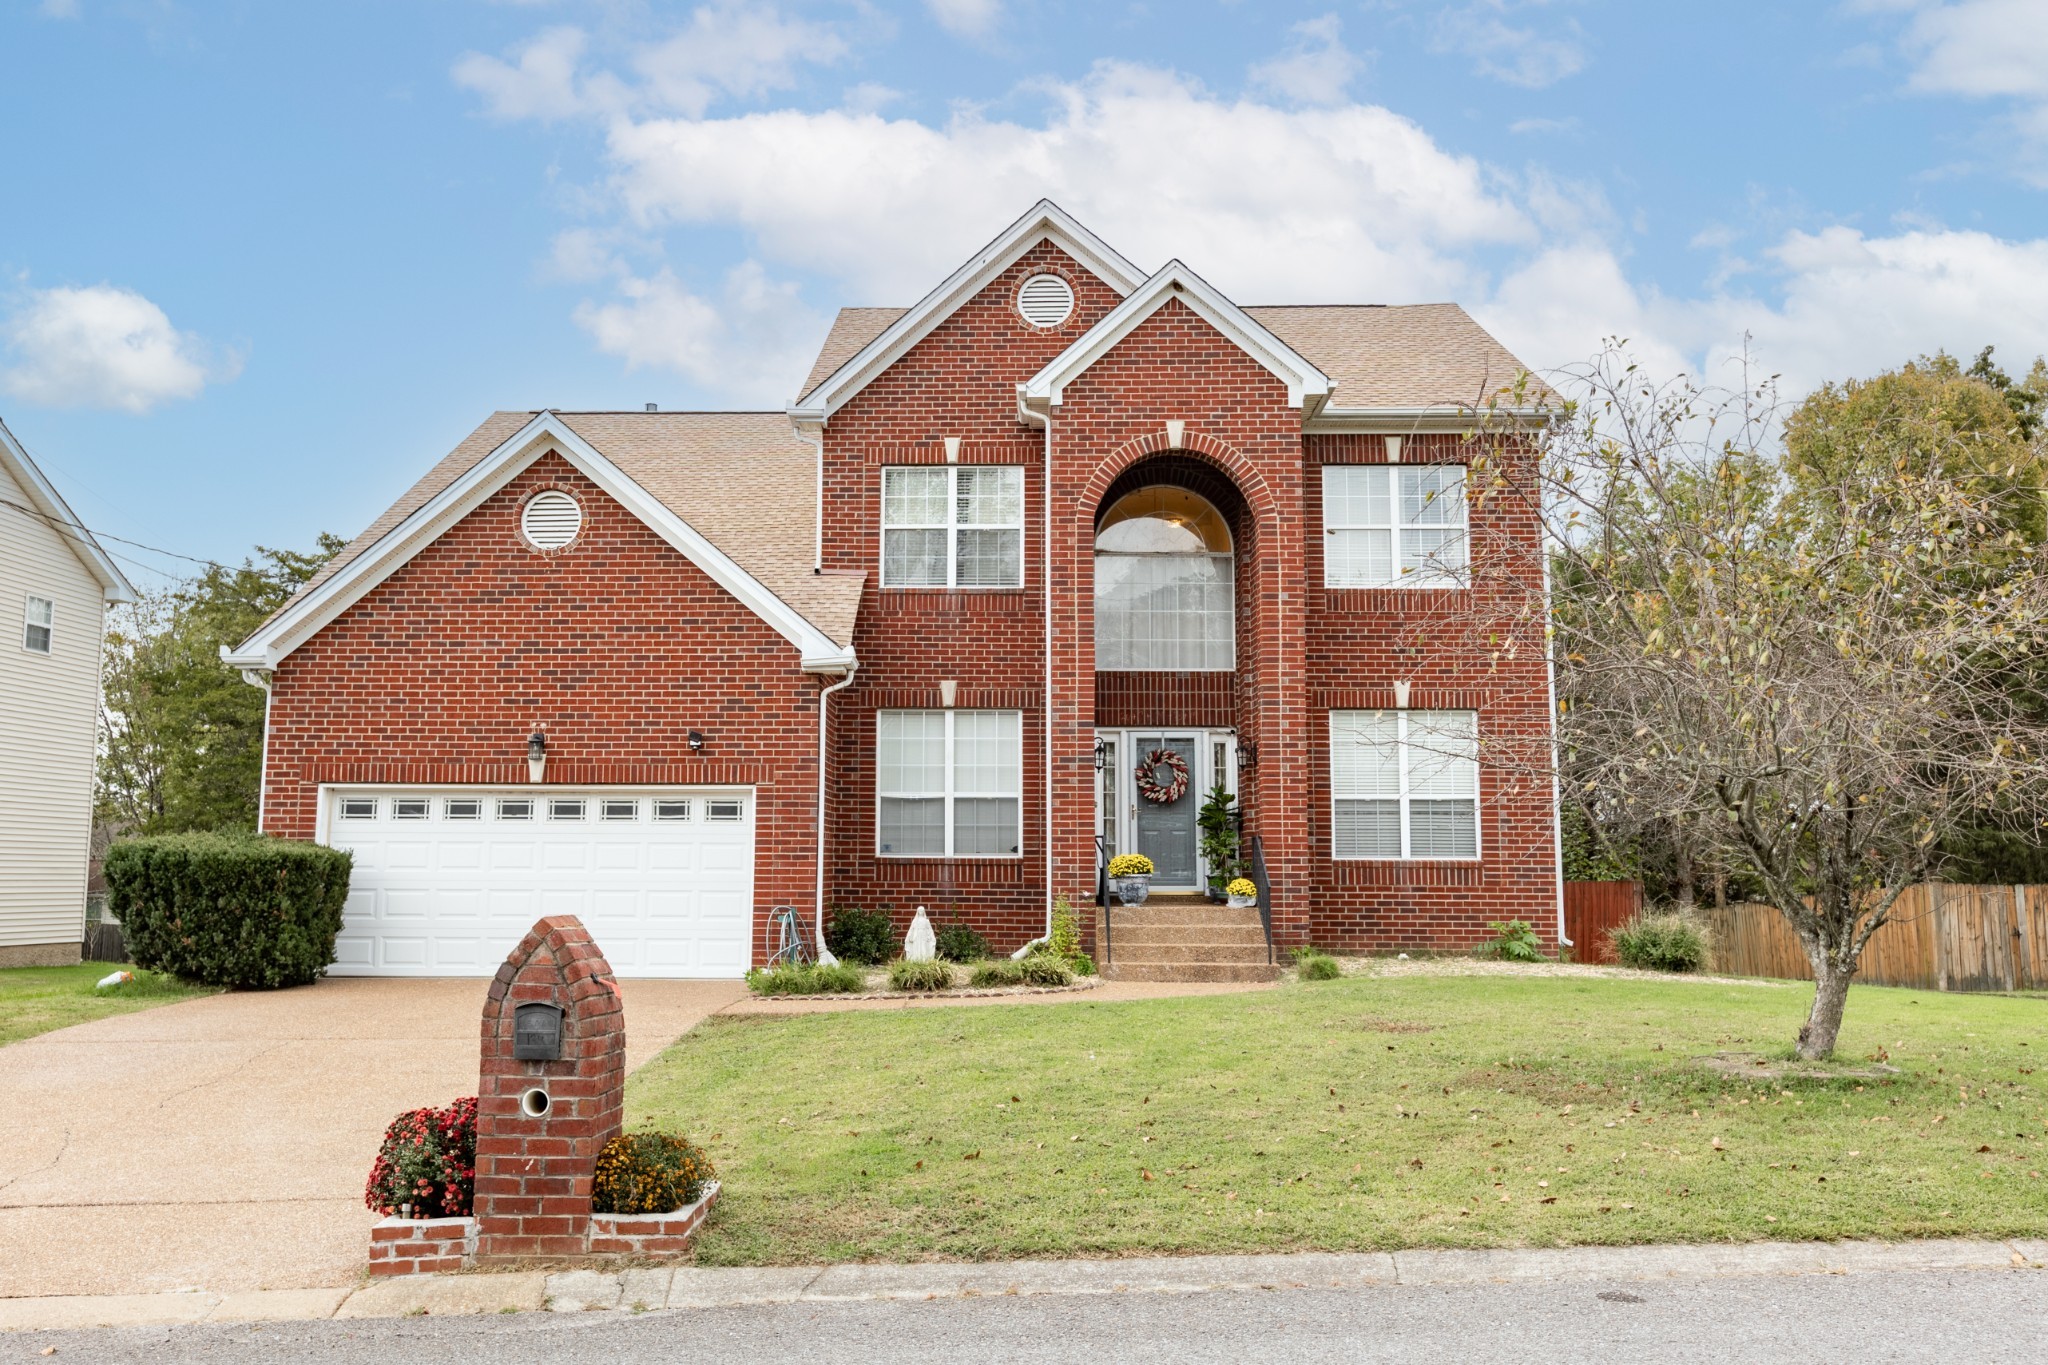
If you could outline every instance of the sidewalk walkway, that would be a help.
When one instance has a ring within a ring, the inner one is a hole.
[[[1052,1295],[1179,1294],[1223,1290],[1687,1279],[1884,1272],[2048,1269],[2048,1240],[1946,1240],[1903,1243],[1780,1243],[1187,1257],[1096,1261],[888,1264],[718,1269],[691,1267],[643,1270],[488,1273],[409,1277],[360,1288],[0,1299],[0,1332],[200,1323],[475,1315],[488,1313],[681,1310],[787,1303]]]

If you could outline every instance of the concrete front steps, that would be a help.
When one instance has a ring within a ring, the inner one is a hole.
[[[1152,895],[1142,907],[1117,905],[1097,911],[1097,947],[1107,952],[1102,975],[1112,980],[1186,983],[1270,981],[1277,977],[1277,969],[1269,963],[1264,932],[1257,907],[1234,909],[1198,895]],[[1104,913],[1114,916],[1112,924],[1103,924]]]

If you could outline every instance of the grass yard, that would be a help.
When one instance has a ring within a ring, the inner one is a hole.
[[[1299,1250],[2048,1233],[2048,1005],[2032,1000],[1856,987],[1839,1058],[1885,1055],[1903,1073],[1889,1080],[1768,1082],[1710,1072],[1693,1058],[1725,1051],[1787,1057],[1810,987],[1574,977],[1356,976],[1258,993],[1167,1000],[711,1018],[630,1079],[627,1124],[677,1129],[708,1146],[725,1185],[698,1261],[737,1264]]]
[[[136,980],[99,992],[94,983],[118,968],[117,964],[90,962],[66,967],[0,969],[0,1046],[60,1028],[216,992],[214,988],[184,983],[172,976],[136,970]]]

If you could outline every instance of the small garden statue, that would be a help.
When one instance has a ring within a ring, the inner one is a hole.
[[[924,906],[920,905],[917,909],[911,926],[906,936],[904,947],[904,960],[915,962],[932,961],[936,959],[936,936]]]

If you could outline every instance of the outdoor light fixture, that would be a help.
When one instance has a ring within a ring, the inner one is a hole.
[[[1258,765],[1258,746],[1254,744],[1247,744],[1240,742],[1237,748],[1237,761],[1239,769],[1254,768]]]
[[[1108,746],[1107,741],[1098,738],[1095,743],[1093,753],[1093,764],[1096,771],[1102,771],[1106,768]]]
[[[543,782],[546,765],[546,741],[543,732],[537,729],[531,733],[527,742],[527,761],[529,781],[537,784]]]
[[[687,738],[689,746],[693,753],[701,752],[705,746],[706,738],[703,732],[693,729],[688,732]]]

